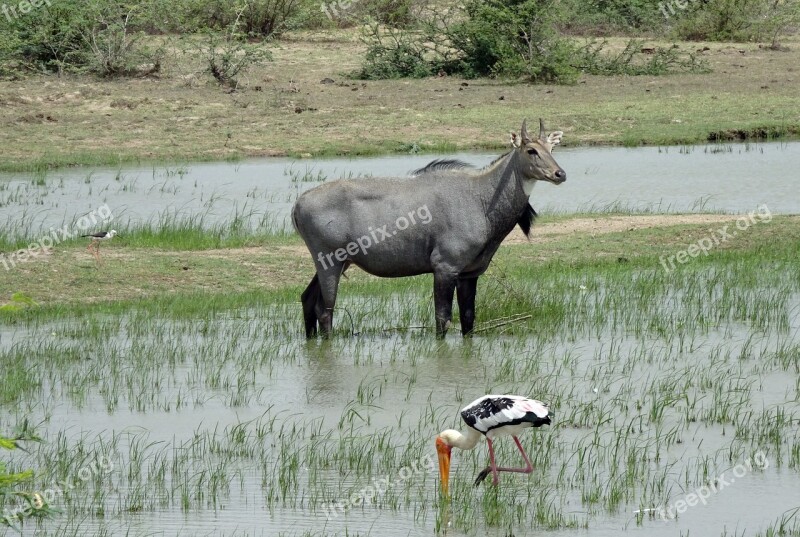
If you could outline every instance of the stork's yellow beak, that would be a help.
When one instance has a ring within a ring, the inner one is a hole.
[[[451,446],[447,445],[441,438],[437,437],[436,442],[436,447],[438,455],[442,494],[445,498],[448,497],[448,490],[450,468],[451,450]]]

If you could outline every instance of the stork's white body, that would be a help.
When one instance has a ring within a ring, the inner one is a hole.
[[[439,455],[443,490],[447,493],[447,484],[449,477],[450,451],[453,446],[463,450],[470,450],[474,448],[482,436],[486,437],[489,449],[491,465],[477,477],[476,485],[480,483],[490,471],[493,475],[493,484],[499,483],[498,472],[502,471],[524,473],[531,473],[533,467],[519,440],[517,435],[529,428],[550,424],[552,415],[546,404],[537,400],[515,395],[486,395],[474,401],[462,409],[461,416],[468,428],[464,433],[450,429],[439,434],[436,442]],[[498,468],[495,462],[494,452],[492,444],[493,439],[505,436],[512,436],[526,464],[526,468]]]

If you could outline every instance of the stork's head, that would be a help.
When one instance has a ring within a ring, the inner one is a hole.
[[[108,237],[110,238],[114,237],[117,233],[117,231],[115,230],[110,230],[108,233]]]
[[[448,497],[448,488],[450,468],[450,463],[452,447],[449,438],[450,431],[444,431],[437,436],[436,441],[436,447],[438,455],[441,486],[443,497]]]

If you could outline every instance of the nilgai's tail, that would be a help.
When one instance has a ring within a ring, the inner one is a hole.
[[[309,338],[316,336],[318,320],[317,305],[321,300],[321,288],[318,275],[316,273],[305,290],[301,295],[301,299],[304,315],[306,335]]]

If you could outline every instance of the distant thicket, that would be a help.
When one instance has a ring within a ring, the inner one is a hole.
[[[640,34],[655,24],[645,8],[622,4],[605,6],[607,16],[600,25],[597,13],[579,19],[575,13],[579,6],[562,0],[465,0],[459,7],[446,13],[435,9],[420,11],[413,30],[399,29],[377,24],[368,26],[363,38],[367,46],[367,53],[361,69],[354,76],[370,79],[431,76],[435,74],[451,74],[466,77],[500,77],[526,80],[532,82],[569,84],[575,82],[581,73],[605,75],[659,75],[677,72],[709,72],[706,63],[693,53],[680,53],[677,49],[644,47],[640,41],[632,38],[622,51],[606,52],[605,42],[594,40],[582,43],[571,35],[578,27],[609,30],[612,26],[619,33]]]
[[[797,31],[800,21],[800,0],[465,0],[448,8],[418,5],[412,28],[400,28],[376,24],[370,25],[362,38],[369,49],[357,77],[369,79],[429,76],[435,74],[455,74],[466,77],[492,76],[548,83],[574,83],[580,73],[606,75],[660,75],[678,72],[709,73],[708,65],[694,53],[682,53],[676,48],[644,47],[637,37],[652,37],[688,40],[766,40],[772,48],[780,49],[780,37]],[[575,36],[600,37],[605,35],[626,35],[632,38],[623,51],[607,52],[604,42],[595,40],[582,43]]]
[[[326,24],[319,3],[311,0],[248,0],[241,2],[226,0],[136,0],[125,2],[110,0],[54,0],[33,8],[27,2],[28,12],[23,14],[14,3],[7,4],[0,16],[0,68],[8,72],[35,71],[58,73],[69,72],[91,72],[105,77],[152,73],[159,70],[165,49],[151,47],[145,36],[168,34],[201,36],[205,45],[193,45],[210,56],[209,70],[223,83],[230,84],[234,74],[240,72],[240,56],[255,58],[250,42],[278,36],[286,30]]]
[[[5,2],[0,13],[0,74],[13,75],[23,72],[89,72],[105,77],[140,75],[158,72],[168,47],[155,47],[147,35],[193,36],[190,47],[207,60],[207,71],[223,85],[236,86],[236,76],[253,64],[270,59],[267,52],[255,46],[288,30],[361,25],[368,51],[358,76],[366,78],[420,77],[444,72],[468,76],[520,77],[533,81],[570,83],[582,72],[639,74],[705,69],[694,57],[682,57],[670,49],[660,50],[646,58],[640,55],[634,40],[622,54],[606,55],[600,43],[580,44],[574,37],[616,35],[694,40],[761,40],[779,49],[781,37],[796,31],[800,23],[800,0],[463,0],[459,2],[443,0],[237,0],[54,0],[35,7],[25,1],[27,13],[21,12],[19,2]]]

